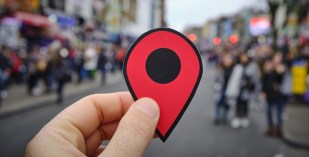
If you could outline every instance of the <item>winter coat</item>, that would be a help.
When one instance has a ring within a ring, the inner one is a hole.
[[[282,97],[281,89],[281,85],[283,80],[284,73],[280,74],[278,73],[274,70],[265,73],[262,79],[262,90],[266,95],[266,100],[269,102],[275,102],[279,101]]]
[[[248,101],[251,97],[252,92],[257,88],[258,88],[259,82],[259,72],[257,67],[255,63],[251,62],[245,65],[241,64],[236,65],[227,86],[226,95],[228,99],[232,99],[230,100],[235,103],[237,99],[240,99],[244,101]]]

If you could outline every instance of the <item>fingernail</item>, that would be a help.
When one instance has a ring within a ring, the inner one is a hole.
[[[136,108],[147,115],[152,119],[153,119],[157,118],[158,114],[158,109],[154,101],[149,99],[142,99],[138,101],[140,101],[137,105],[136,103]]]

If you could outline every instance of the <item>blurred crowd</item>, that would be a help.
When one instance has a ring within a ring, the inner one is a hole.
[[[73,81],[78,84],[82,83],[86,79],[91,80],[95,79],[98,72],[101,74],[101,82],[103,86],[106,82],[106,77],[109,72],[115,72],[122,68],[122,61],[125,55],[126,49],[115,44],[109,43],[104,45],[94,42],[89,42],[79,46],[71,46],[63,43],[57,40],[56,40],[47,47],[40,47],[32,46],[29,50],[25,51],[21,49],[12,49],[4,46],[0,46],[0,100],[2,100],[9,96],[7,91],[10,86],[25,84],[27,85],[27,91],[29,95],[37,96],[43,93],[57,92],[57,103],[61,103],[63,100],[63,90],[66,83]],[[39,85],[43,82],[43,87]]]
[[[266,116],[268,127],[265,132],[266,135],[280,137],[282,136],[283,115],[285,106],[291,100],[309,103],[309,88],[309,77],[308,73],[309,69],[309,46],[306,45],[298,49],[297,53],[290,51],[285,47],[280,47],[275,52],[270,44],[265,43],[261,44],[253,43],[245,48],[238,45],[216,49],[209,53],[208,57],[209,63],[215,63],[216,67],[216,74],[214,86],[214,91],[218,94],[215,105],[214,124],[216,125],[230,123],[232,128],[247,128],[250,124],[249,115],[251,106],[261,109],[265,108]],[[232,120],[228,120],[230,109],[235,109]]]

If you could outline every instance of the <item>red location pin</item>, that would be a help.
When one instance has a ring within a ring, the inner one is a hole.
[[[199,84],[202,74],[202,65],[201,58],[197,49],[191,41],[182,34],[174,30],[167,28],[158,28],[145,33],[135,41],[135,42],[130,48],[124,60],[123,73],[129,90],[135,100],[145,97],[153,98],[159,104],[160,110],[160,118],[157,127],[156,132],[163,142],[165,142],[179,121],[192,99]]]

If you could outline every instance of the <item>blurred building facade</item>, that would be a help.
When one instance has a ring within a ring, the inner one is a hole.
[[[254,8],[246,8],[233,15],[227,15],[206,21],[204,25],[200,26],[201,30],[199,40],[203,42],[203,44],[207,43],[205,47],[212,48],[219,45],[231,44],[231,37],[238,38],[237,44],[243,45],[247,45],[254,41],[266,42],[273,43],[277,47],[281,47],[285,44],[288,44],[291,50],[296,52],[295,46],[297,47],[301,47],[308,44],[308,29],[308,20],[309,15],[308,10],[309,1],[303,0],[298,1],[288,0],[274,0],[272,1],[267,1],[269,4],[269,10],[257,10]]]
[[[165,26],[164,13],[165,8],[164,1],[165,0],[113,0],[107,4],[106,9],[106,26],[107,30],[113,34],[125,36],[134,39],[143,33],[151,29]]]
[[[164,14],[165,10],[164,0],[82,0],[5,0],[1,0],[0,3],[1,28],[4,28],[3,32],[11,31],[10,34],[22,34],[21,37],[25,37],[29,42],[25,29],[30,29],[36,33],[35,37],[48,38],[70,38],[66,34],[73,34],[83,41],[96,39],[114,43],[120,43],[123,39],[127,40],[127,38],[133,40],[143,33],[151,29],[165,26]],[[15,33],[8,29],[7,25],[14,25],[18,28]]]
[[[233,44],[240,43],[246,45],[253,38],[257,36],[263,35],[267,35],[270,26],[267,23],[270,17],[265,12],[250,10],[252,9],[244,9],[244,10],[234,15],[230,16],[218,17],[220,18],[207,21],[201,28],[201,38],[209,42],[209,47],[213,47],[217,45],[224,44]],[[265,21],[259,21],[263,19]]]

